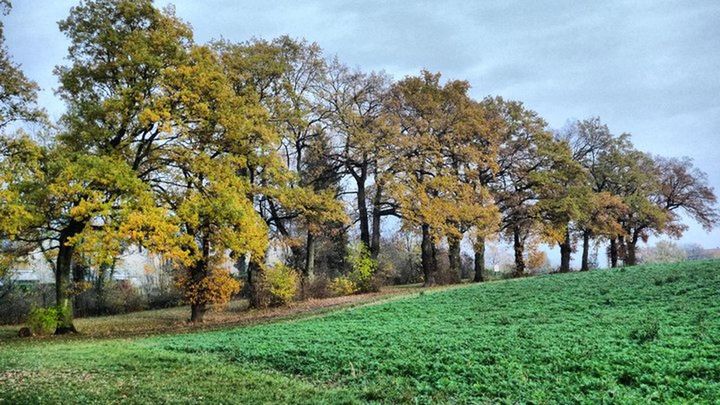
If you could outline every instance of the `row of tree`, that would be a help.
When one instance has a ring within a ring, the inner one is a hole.
[[[59,122],[49,124],[35,104],[36,87],[2,51],[0,118],[4,129],[0,150],[0,237],[13,242],[2,247],[5,266],[31,251],[44,251],[54,264],[58,305],[68,308],[73,289],[89,269],[107,269],[128,246],[139,245],[174,262],[178,282],[192,306],[192,321],[201,321],[207,306],[227,301],[240,287],[227,270],[230,260],[246,267],[252,301],[263,272],[271,239],[287,247],[287,262],[301,273],[304,287],[313,277],[317,262],[341,263],[349,229],[356,229],[371,259],[378,259],[383,224],[389,216],[399,218],[404,229],[419,232],[424,284],[435,284],[440,244],[446,244],[450,271],[460,271],[461,241],[469,237],[474,251],[475,281],[483,281],[485,239],[498,233],[513,244],[517,277],[525,274],[526,246],[537,241],[560,245],[562,259],[560,271],[569,271],[575,242],[582,244],[582,269],[587,271],[590,242],[608,240],[613,264],[635,264],[637,243],[655,233],[680,234],[684,229],[679,213],[685,212],[709,229],[718,222],[714,195],[704,175],[688,161],[654,157],[635,149],[626,134],[615,136],[597,118],[577,122],[553,134],[544,120],[521,103],[496,97],[474,100],[469,94],[469,84],[424,71],[395,82],[383,73],[363,73],[324,56],[318,45],[283,37],[270,41],[195,43],[190,26],[175,16],[172,8],[158,10],[150,0],[88,0],[73,8],[59,26],[70,42],[66,65],[55,68],[60,84],[57,93],[68,107]],[[9,129],[13,121],[40,122],[42,128],[29,135]],[[58,332],[74,329],[70,320]]]

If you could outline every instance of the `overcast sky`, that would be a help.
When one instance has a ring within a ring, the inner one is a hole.
[[[569,120],[599,115],[614,133],[629,132],[638,149],[668,156],[690,156],[705,173],[716,190],[720,189],[720,1],[504,1],[358,1],[174,0],[178,16],[192,24],[198,43],[221,37],[238,42],[255,37],[270,38],[285,34],[316,42],[330,55],[337,55],[344,63],[367,70],[384,70],[397,78],[425,69],[442,72],[448,78],[469,80],[473,95],[479,98],[489,94],[520,100],[543,116],[553,128],[560,128]],[[13,12],[5,19],[7,44],[16,61],[20,63],[27,75],[42,86],[41,102],[56,119],[64,109],[52,92],[58,83],[52,73],[54,65],[62,64],[68,43],[58,30],[56,22],[65,17],[76,1],[49,0],[14,0]],[[720,247],[720,229],[709,233],[693,222],[682,243],[699,243],[707,247]],[[161,6],[171,2],[156,1]]]

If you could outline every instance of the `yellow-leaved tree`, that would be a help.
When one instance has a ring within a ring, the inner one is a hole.
[[[239,291],[241,283],[230,275],[231,255],[249,255],[253,257],[264,257],[268,242],[268,230],[265,222],[255,209],[251,196],[257,193],[248,174],[253,163],[275,149],[276,134],[267,123],[267,112],[252,95],[242,95],[235,92],[216,52],[207,47],[197,46],[190,51],[187,65],[166,71],[164,78],[165,103],[178,106],[184,111],[183,119],[170,122],[175,137],[163,149],[161,158],[165,163],[150,181],[154,188],[159,202],[167,206],[180,230],[176,243],[185,254],[177,263],[177,280],[192,308],[191,321],[201,322],[208,306],[226,304],[233,294]]]
[[[484,229],[497,220],[497,211],[487,188],[482,182],[480,171],[494,165],[497,136],[482,107],[467,96],[469,85],[463,81],[450,81],[441,85],[440,75],[424,71],[419,76],[406,78],[393,86],[387,100],[389,119],[395,131],[390,147],[393,158],[389,169],[393,174],[393,180],[387,188],[398,204],[405,227],[419,228],[422,234],[421,251],[422,266],[426,285],[434,285],[437,268],[436,245],[444,236],[449,239],[451,265],[458,270],[460,241],[467,230],[474,226]]]

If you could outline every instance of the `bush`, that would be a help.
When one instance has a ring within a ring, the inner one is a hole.
[[[54,306],[49,308],[36,308],[32,309],[28,317],[27,322],[28,327],[30,328],[33,334],[40,335],[49,335],[55,332],[58,324],[59,315],[57,310]]]
[[[399,231],[388,237],[382,237],[381,242],[382,247],[378,259],[378,267],[387,277],[387,281],[393,284],[408,284],[417,283],[422,281],[421,261],[419,243],[415,235],[411,233],[403,231]]]
[[[241,291],[242,287],[242,281],[232,276],[228,270],[220,268],[213,268],[209,273],[204,275],[200,280],[195,280],[191,272],[187,270],[176,275],[176,284],[183,292],[185,301],[192,305],[198,304],[218,307],[226,305],[234,295]]]
[[[148,293],[148,309],[156,309],[169,308],[181,305],[183,300],[182,293],[178,288],[169,288],[167,289],[161,289]]]
[[[335,295],[334,289],[332,291],[331,285],[332,281],[328,277],[324,275],[320,275],[309,281],[307,289],[307,295],[312,298],[327,298]]]
[[[54,285],[46,284],[26,284],[14,283],[4,280],[5,282],[0,288],[0,324],[19,324],[25,322],[32,309],[36,307],[43,307],[51,305],[55,302],[55,298]]]
[[[361,243],[356,243],[349,248],[348,257],[348,261],[351,267],[351,271],[346,277],[354,284],[356,292],[367,292],[379,290],[379,286],[373,279],[377,269],[377,262],[371,258],[370,253],[365,245]]]
[[[336,296],[341,296],[350,295],[356,293],[358,289],[354,282],[345,276],[341,276],[332,280],[329,286],[330,291]]]
[[[110,281],[104,286],[101,293],[95,290],[89,291],[89,295],[88,310],[82,315],[114,315],[143,310],[148,307],[146,298],[137,287],[128,281]]]
[[[279,306],[288,304],[294,299],[298,292],[299,288],[299,277],[296,271],[290,267],[283,264],[278,264],[267,268],[262,273],[258,293],[259,301],[262,306]]]

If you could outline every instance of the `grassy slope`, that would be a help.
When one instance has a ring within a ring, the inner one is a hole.
[[[290,306],[257,310],[248,309],[248,301],[243,299],[231,301],[227,307],[214,310],[206,314],[204,323],[196,325],[188,323],[190,307],[184,306],[135,312],[119,315],[91,317],[75,319],[75,324],[81,335],[67,335],[61,338],[68,339],[134,337],[148,336],[166,333],[183,333],[250,325],[266,322],[320,315],[334,310],[385,300],[394,296],[400,297],[423,290],[419,283],[415,285],[393,286],[385,287],[379,292],[357,295],[318,299],[311,299],[294,303]],[[17,333],[22,325],[0,325],[0,343],[18,339]],[[457,288],[459,286],[442,286],[433,289]]]
[[[597,402],[601,400],[642,403],[652,400],[683,402],[710,402],[720,397],[720,262],[715,261],[552,276],[486,284],[415,296],[403,300],[339,311],[322,317],[201,333],[123,340],[11,343],[0,349],[0,402],[51,402],[65,397],[80,401],[126,399],[135,402],[319,402],[408,401],[477,402],[490,401],[517,402]]]

